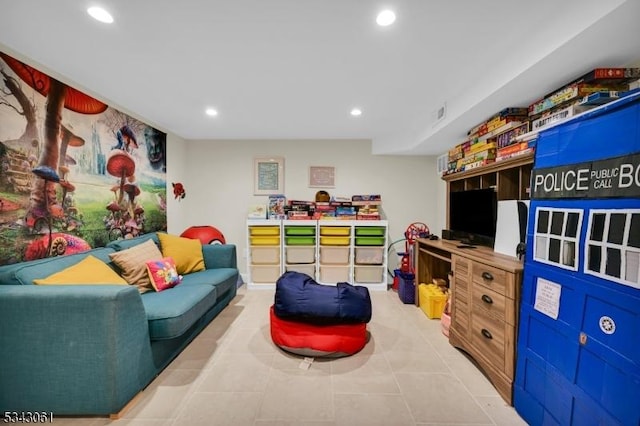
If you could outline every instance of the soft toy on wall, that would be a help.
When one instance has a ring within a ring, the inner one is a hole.
[[[174,196],[175,196],[175,199],[179,200],[184,198],[186,194],[186,192],[182,183],[172,183]]]

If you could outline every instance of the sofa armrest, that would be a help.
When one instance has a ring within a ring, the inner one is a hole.
[[[232,244],[213,244],[211,245],[204,245],[202,246],[205,265],[207,269],[228,268],[237,268],[236,246]]]
[[[151,351],[147,320],[138,290],[132,286],[113,285],[91,286],[68,286],[4,285],[0,288],[0,402],[0,410],[23,411],[52,411],[54,415],[77,414],[116,414],[141,390],[150,382],[156,373]]]

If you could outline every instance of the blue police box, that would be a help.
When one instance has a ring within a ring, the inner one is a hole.
[[[636,93],[580,115],[553,128],[541,132],[538,138],[531,180],[531,193],[518,339],[514,405],[517,412],[531,425],[640,425],[640,94]]]

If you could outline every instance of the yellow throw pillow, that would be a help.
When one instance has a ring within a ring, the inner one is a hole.
[[[181,237],[162,233],[158,233],[162,253],[162,257],[169,257],[173,258],[176,264],[177,272],[182,275],[203,270],[205,269],[204,259],[202,251],[202,244],[200,240]]]
[[[34,284],[41,285],[95,285],[116,284],[125,285],[128,283],[105,263],[93,256],[89,255],[78,263],[42,279],[38,279],[34,280]]]
[[[150,260],[159,259],[163,257],[161,252],[153,241],[150,239],[142,243],[125,250],[118,251],[109,255],[111,259],[120,269],[123,277],[129,284],[136,285],[141,293],[154,289],[147,273],[146,262]]]

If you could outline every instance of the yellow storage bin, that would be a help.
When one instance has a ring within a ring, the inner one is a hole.
[[[280,226],[250,226],[249,228],[251,236],[280,236]]]
[[[320,236],[350,236],[350,227],[340,226],[320,226]]]
[[[278,236],[253,236],[251,237],[250,238],[250,244],[253,245],[271,245],[278,246],[280,243],[280,237]]]
[[[436,284],[427,284],[421,283],[418,288],[419,296],[419,305],[428,318],[433,319],[439,319],[443,313],[447,298],[446,294],[441,291]]]
[[[340,246],[348,246],[350,243],[350,237],[346,236],[347,237],[327,236],[322,236],[321,235],[320,240],[321,245]]]

